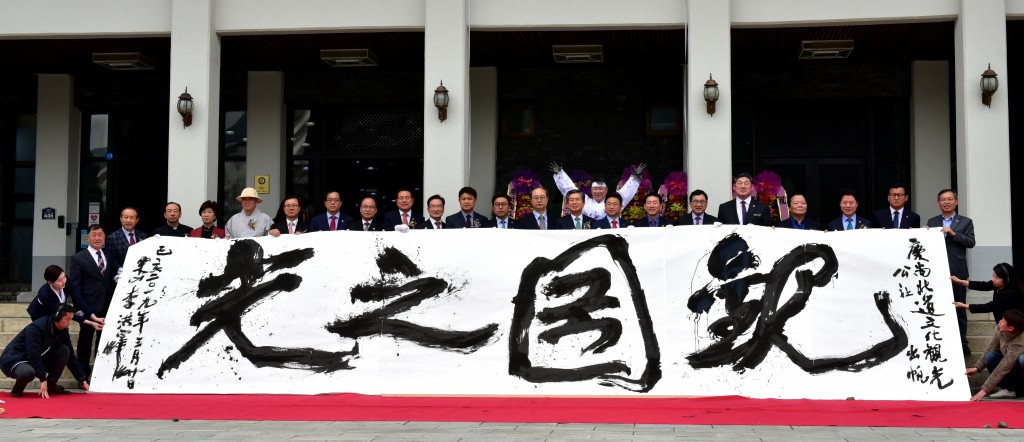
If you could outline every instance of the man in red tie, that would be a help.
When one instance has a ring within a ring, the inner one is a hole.
[[[290,196],[284,200],[282,205],[285,219],[274,223],[268,233],[268,235],[276,237],[282,234],[300,234],[308,231],[308,224],[303,221],[299,215],[302,210],[300,199],[295,196]]]
[[[622,209],[622,196],[616,192],[612,192],[605,197],[605,207],[606,217],[601,219],[596,222],[596,228],[605,229],[616,229],[629,227],[631,225],[629,221],[620,217]]]
[[[324,203],[327,212],[316,216],[310,221],[309,232],[326,231],[336,231],[347,230],[350,223],[353,221],[351,217],[340,212],[342,205],[342,199],[339,192],[332,190],[327,192],[326,191]]]
[[[109,255],[109,259],[116,262],[118,268],[123,267],[129,247],[143,240],[147,237],[145,233],[140,230],[136,229],[139,219],[138,211],[134,207],[128,206],[121,211],[120,216],[121,229],[111,233],[106,239],[106,243],[104,247],[105,252]]]
[[[395,201],[397,209],[383,214],[383,220],[384,230],[390,231],[396,230],[395,226],[404,225],[414,229],[424,222],[423,216],[419,213],[413,211],[413,206],[415,201],[411,190],[404,188],[398,191]]]

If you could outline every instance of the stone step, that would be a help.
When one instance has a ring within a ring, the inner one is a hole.
[[[27,310],[28,303],[5,302],[0,304],[0,318],[17,317],[28,317]]]
[[[25,328],[31,321],[31,319],[27,317],[22,318],[0,318],[0,332],[18,332]]]
[[[8,345],[20,332],[20,330],[16,331],[4,331],[0,332],[0,351]],[[73,325],[70,334],[70,338],[73,345],[77,345],[78,333],[77,327]]]
[[[78,389],[79,385],[77,381],[66,372],[58,382],[58,384],[66,388],[73,389]],[[13,378],[0,378],[0,391],[8,392],[13,388],[15,381]],[[26,389],[26,396],[29,395],[28,390],[33,390],[31,395],[35,395],[39,387],[39,381],[36,379],[29,383]]]
[[[991,338],[995,332],[996,324],[991,321],[969,321],[968,324],[967,333],[968,337],[986,337]]]

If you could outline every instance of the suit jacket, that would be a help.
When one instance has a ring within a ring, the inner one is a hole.
[[[804,230],[815,230],[820,231],[822,230],[821,225],[819,222],[813,219],[805,217],[804,222]],[[776,228],[781,228],[794,229],[792,217],[785,220],[780,221]]]
[[[650,221],[649,217],[645,216],[644,218],[641,218],[633,222],[632,225],[638,228],[645,228],[650,227]],[[660,215],[657,221],[659,227],[662,227],[673,224],[670,220]]]
[[[371,220],[368,232],[369,231],[383,231],[383,221],[378,217],[376,217]],[[352,231],[363,231],[363,219],[358,219],[360,220],[355,220],[349,224],[347,230]]]
[[[385,213],[382,218],[384,230],[389,231],[393,231],[397,225],[403,224],[402,223],[400,210],[396,210]],[[424,218],[421,214],[411,211],[410,212],[410,221],[415,223],[416,227],[417,226],[424,222]]]
[[[603,229],[612,229],[610,221],[607,216],[606,217],[596,221],[596,225],[592,225],[592,228]],[[625,219],[620,217],[618,220],[618,228],[626,228],[632,225],[629,221]]]
[[[434,229],[434,226],[430,225],[435,221],[431,219],[426,219],[423,223],[419,223],[416,225],[416,229]],[[449,228],[445,222],[441,220],[441,229],[445,229]]]
[[[919,215],[911,211],[905,206],[900,212],[900,229],[921,228],[921,220]],[[874,228],[891,228],[892,220],[891,208],[887,207],[874,212],[871,222]]]
[[[965,279],[969,277],[969,273],[966,258],[967,249],[972,248],[976,245],[973,222],[969,217],[955,214],[950,227],[954,231],[955,236],[946,235],[945,240],[948,263],[951,274],[960,278]],[[943,225],[943,217],[940,215],[929,219],[927,222],[927,227],[937,227],[941,229]]]
[[[445,220],[448,228],[461,228],[474,227],[466,225],[465,215],[460,211],[452,215],[448,216]],[[481,226],[489,218],[473,211],[472,215],[474,223],[479,222]]]
[[[279,230],[281,234],[289,234],[288,223],[286,219],[285,220],[279,221],[272,224],[270,230],[277,229]],[[300,233],[305,233],[309,231],[309,224],[302,222],[301,218],[296,220],[295,228],[295,232]]]
[[[310,222],[308,232],[326,231],[330,231],[330,221],[327,213],[325,212],[312,218]],[[349,225],[353,222],[353,218],[340,212],[337,214],[336,225],[336,231],[347,230]]]
[[[487,228],[498,228],[498,218],[487,220],[487,221],[483,223],[482,227]],[[508,217],[507,220],[507,224],[506,229],[518,229],[519,221]]]
[[[559,230],[575,230],[575,222],[571,214],[559,218],[554,221]],[[590,228],[596,228],[596,220],[588,216],[581,213],[580,217],[581,219],[581,227],[590,226]]]
[[[688,213],[688,214],[679,218],[674,224],[678,226],[685,225],[693,225],[694,220],[693,219],[692,213]],[[701,221],[702,225],[707,224],[713,224],[719,221],[718,218],[715,217],[706,212],[701,216]]]
[[[828,223],[826,230],[829,231],[842,231],[846,230],[845,227],[844,216],[841,216],[835,219]],[[872,226],[871,222],[860,215],[856,213],[856,220],[854,228],[857,229],[867,228],[871,228]]]
[[[107,266],[102,275],[91,253],[92,248],[87,248],[78,252],[71,257],[68,272],[68,285],[77,289],[84,303],[88,305],[96,315],[101,317],[105,316],[115,286],[113,278],[121,267],[108,253],[104,251]]]
[[[37,296],[29,304],[27,310],[31,319],[33,320],[52,315],[58,311],[62,305],[61,302],[49,284],[44,283],[37,292]],[[81,297],[79,291],[70,284],[66,284],[64,290],[65,298],[65,303],[71,303],[82,315],[76,314],[72,317],[75,321],[81,323],[92,315],[93,311],[89,305]]]
[[[756,225],[772,227],[772,220],[770,210],[768,206],[751,197],[751,202],[748,208],[744,224]],[[735,198],[720,204],[717,219],[723,224],[739,225],[740,223],[736,207],[736,202]]]
[[[104,246],[104,254],[107,255],[108,259],[116,262],[118,268],[123,267],[129,245],[128,239],[122,227],[106,235],[106,240]],[[136,228],[133,232],[137,243],[147,238],[147,234]]]
[[[517,229],[540,230],[536,216],[532,213],[519,219],[516,227]],[[557,217],[556,215],[554,219],[551,218],[552,214],[551,212],[545,212],[545,220],[547,223],[547,230],[556,230],[560,228],[556,225]]]

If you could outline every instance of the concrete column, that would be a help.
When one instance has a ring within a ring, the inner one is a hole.
[[[477,189],[482,199],[486,199],[498,192],[503,192],[507,189],[500,183],[496,183],[496,145],[498,122],[497,67],[480,67],[470,69],[472,122],[471,127],[471,144],[470,185]]]
[[[173,0],[171,7],[171,50],[170,83],[168,110],[169,125],[168,144],[168,200],[180,203],[183,209],[182,223],[192,226],[202,225],[197,210],[203,201],[216,199],[217,194],[219,149],[220,43],[213,26],[213,0]],[[192,125],[186,128],[176,108],[178,97],[186,88],[193,98],[194,106]]]
[[[80,112],[74,106],[73,77],[62,74],[40,74],[38,78],[38,85],[35,190],[33,217],[32,264],[32,285],[43,280],[43,273],[47,265],[56,264],[67,269],[67,256],[75,251],[74,245],[78,237],[78,231],[67,237],[64,229],[58,229],[56,220],[41,220],[42,208],[55,208],[57,216],[65,216],[68,221],[79,221],[84,225],[86,220],[77,220],[79,206],[78,202],[80,157]]]
[[[1006,20],[1005,2],[1001,0],[960,0],[961,11],[955,27],[955,76],[954,83],[956,98],[956,157],[957,189],[959,193],[959,212],[973,219],[976,232],[977,245],[967,256],[971,275],[985,279],[995,263],[1012,261],[1012,245],[1009,154],[1009,136]],[[1000,76],[999,89],[992,98],[991,108],[981,103],[980,77],[989,64]]]
[[[685,151],[685,167],[687,171],[690,189],[703,189],[712,197],[708,207],[713,208],[730,197],[732,172],[731,143],[731,85],[730,2],[715,0],[689,0],[687,13],[688,39],[688,62],[685,89],[687,145]],[[703,91],[710,74],[719,85],[720,97],[716,104],[716,111],[712,116],[707,113]]]
[[[246,174],[248,187],[254,186],[254,176],[259,175],[270,175],[270,193],[260,196],[266,201],[260,205],[262,211],[274,217],[280,200],[284,197],[287,153],[284,141],[286,136],[286,120],[284,100],[284,78],[282,72],[248,72],[247,106],[247,137]]]
[[[457,207],[457,193],[460,188],[470,183],[470,151],[469,134],[470,120],[469,107],[470,103],[468,29],[468,11],[467,0],[424,0],[425,52],[423,103],[424,121],[424,195],[440,194],[448,200],[449,212]],[[438,112],[433,103],[433,92],[442,80],[449,93],[449,102],[447,120],[442,122],[438,120]],[[481,202],[485,196],[481,194]]]
[[[949,63],[945,61],[913,61],[912,65],[911,138],[911,191],[910,208],[926,219],[939,213],[936,195],[941,189],[954,187],[950,160],[949,79]]]

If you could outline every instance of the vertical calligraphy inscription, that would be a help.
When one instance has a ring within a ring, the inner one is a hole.
[[[158,303],[153,297],[157,294],[163,295],[167,288],[159,281],[163,270],[162,257],[172,255],[173,251],[161,245],[156,251],[154,257],[142,256],[137,262],[136,268],[129,274],[126,282],[130,287],[123,301],[123,307],[126,312],[116,324],[116,339],[107,343],[101,353],[108,355],[114,352],[115,364],[111,380],[127,377],[126,386],[130,389],[134,389],[136,375],[147,370],[138,368],[140,362],[142,348],[145,341],[143,334],[144,326],[149,320],[149,310]],[[129,336],[135,334],[130,356],[127,363],[124,362],[124,353],[129,345]]]
[[[757,270],[761,264],[760,260],[750,249],[746,241],[738,233],[732,233],[720,241],[712,251],[707,264],[708,272],[716,279],[692,294],[688,301],[688,308],[696,314],[706,314],[717,298],[725,300],[727,315],[712,322],[707,331],[718,341],[686,358],[693,368],[708,368],[732,364],[735,371],[756,368],[765,358],[772,346],[778,347],[799,367],[809,373],[818,374],[834,370],[857,372],[880,364],[901,353],[908,346],[908,338],[904,329],[895,319],[891,310],[891,300],[888,292],[880,291],[873,295],[875,305],[893,336],[858,353],[843,357],[819,358],[808,357],[791,343],[785,333],[786,322],[804,310],[814,288],[825,286],[838,271],[839,263],[832,248],[823,244],[807,244],[796,247],[774,263],[769,273],[752,273],[739,277],[746,270]],[[780,306],[779,302],[790,276],[794,277],[797,286],[794,294]],[[752,286],[764,285],[764,293],[760,299],[747,299]],[[815,261],[821,262],[821,268],[816,271],[799,268]],[[755,327],[748,340],[738,345],[734,345],[751,327]]]
[[[941,327],[935,320],[943,315],[936,312],[934,291],[926,278],[931,275],[930,261],[924,257],[925,247],[915,238],[910,238],[906,259],[907,263],[893,272],[892,277],[903,280],[908,283],[899,282],[899,290],[902,297],[914,299],[915,309],[912,313],[924,318],[924,323],[919,329],[924,330],[925,345],[923,349],[911,344],[906,354],[911,364],[906,376],[909,380],[923,384],[932,384],[940,391],[954,384],[953,378],[943,381],[944,369],[936,364],[948,361],[942,356]],[[926,373],[922,367],[921,362],[930,365],[930,373]]]
[[[603,386],[615,386],[638,392],[649,392],[661,378],[660,353],[645,295],[628,251],[628,242],[618,235],[601,235],[570,247],[554,259],[536,258],[523,271],[519,290],[513,301],[514,311],[509,340],[509,374],[534,383],[559,382],[574,382],[596,379]]]

